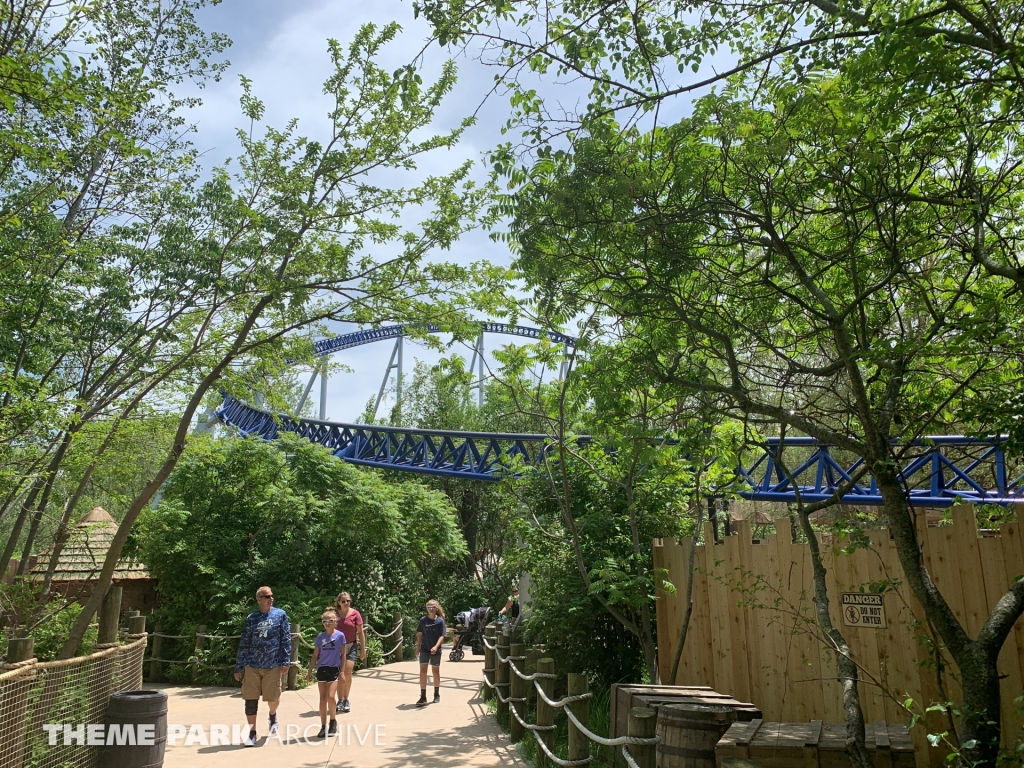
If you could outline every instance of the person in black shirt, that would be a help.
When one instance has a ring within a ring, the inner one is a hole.
[[[440,700],[440,675],[439,668],[441,657],[441,646],[446,636],[446,625],[442,608],[436,600],[430,599],[426,605],[427,615],[420,618],[418,627],[416,645],[418,651],[420,666],[420,678],[421,696],[416,706],[423,706],[427,704],[426,692],[427,680],[427,665],[433,666],[434,693],[433,702],[437,704]]]
[[[508,611],[508,620],[502,634],[511,634],[518,624],[520,615],[519,590],[517,586],[512,586],[512,594],[508,598],[506,605],[499,611],[499,615],[503,615]]]

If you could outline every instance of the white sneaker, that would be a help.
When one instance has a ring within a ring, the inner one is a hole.
[[[257,743],[257,736],[254,731],[243,741],[243,745],[249,747],[255,747]]]
[[[279,722],[275,721],[269,724],[269,735],[273,736],[278,733],[278,723]]]

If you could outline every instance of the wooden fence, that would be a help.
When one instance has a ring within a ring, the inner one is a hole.
[[[752,541],[750,523],[739,522],[737,535],[725,537],[722,544],[697,547],[691,623],[677,684],[708,686],[762,708],[765,719],[785,722],[844,721],[834,657],[821,640],[814,618],[811,562],[807,544],[793,543],[789,519],[776,520],[776,535]],[[871,544],[845,555],[823,544],[832,620],[843,631],[862,670],[861,694],[867,721],[908,722],[909,716],[899,702],[910,696],[918,709],[937,702],[962,700],[955,668],[946,654],[941,672],[922,608],[910,593],[887,530],[866,531]],[[968,632],[975,637],[999,597],[1024,573],[1024,532],[1018,520],[979,535],[972,506],[955,507],[949,526],[920,528],[927,566],[935,582]],[[689,541],[654,540],[654,566],[668,570],[668,580],[677,587],[677,595],[662,594],[657,602],[660,674],[667,681],[683,618]],[[999,657],[1004,745],[1011,748],[1022,734],[1021,694],[1024,663],[1024,622],[1018,620]],[[883,594],[885,627],[844,626],[840,592],[877,592],[882,583],[889,583]],[[919,767],[940,766],[944,750],[929,748],[925,735],[949,730],[949,719],[939,712],[928,714],[928,726],[912,729]],[[710,525],[704,531],[704,541],[713,541]]]

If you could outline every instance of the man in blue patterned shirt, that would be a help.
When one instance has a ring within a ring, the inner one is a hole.
[[[234,676],[236,680],[242,680],[242,696],[245,703],[245,711],[250,728],[249,736],[243,743],[247,746],[255,746],[257,742],[256,721],[260,695],[269,705],[269,731],[272,736],[278,731],[277,711],[281,696],[282,684],[289,669],[291,649],[290,625],[285,611],[274,607],[271,587],[261,586],[256,593],[259,609],[248,615],[241,633]]]

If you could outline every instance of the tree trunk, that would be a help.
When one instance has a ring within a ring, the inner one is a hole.
[[[972,644],[960,658],[953,657],[960,670],[963,693],[962,724],[960,729],[962,762],[966,765],[976,766],[995,766],[998,759],[1001,736],[1001,700],[996,658],[987,656],[977,642]]]
[[[821,558],[819,542],[810,521],[806,507],[800,503],[798,515],[802,530],[807,539],[811,556],[814,587],[814,600],[817,622],[831,645],[837,661],[837,669],[843,692],[842,699],[846,720],[847,737],[846,742],[847,752],[854,768],[873,768],[874,763],[866,747],[864,716],[859,696],[859,672],[848,644],[841,632],[833,625],[829,612],[829,601],[827,591],[827,572]]]
[[[975,639],[971,639],[932,580],[925,566],[911,512],[892,462],[887,458],[886,463],[874,462],[879,468],[875,475],[902,568],[908,584],[959,669],[963,693],[963,713],[960,732],[962,761],[970,766],[996,766],[1001,736],[1001,703],[996,661],[1006,634],[1024,610],[1024,601],[1010,601],[986,622],[990,642],[984,645]],[[994,618],[997,626],[990,626]]]
[[[262,313],[272,300],[273,296],[263,296],[249,313],[230,348],[202,380],[186,406],[180,418],[172,447],[167,458],[153,479],[134,500],[112,539],[99,577],[90,596],[76,620],[57,658],[66,659],[73,657],[87,630],[92,618],[98,610],[112,581],[113,575],[129,533],[137,518],[169,476],[185,448],[192,419],[206,394],[219,379],[226,368],[233,363]]]
[[[42,478],[37,478],[21,506],[21,510],[16,518],[4,551],[0,557],[0,576],[6,574],[19,539],[25,522],[32,510],[37,496],[42,489],[44,482]]]

